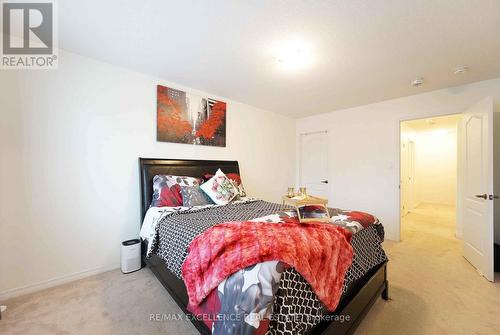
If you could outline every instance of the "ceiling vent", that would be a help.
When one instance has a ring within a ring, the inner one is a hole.
[[[466,73],[468,71],[468,67],[466,66],[461,66],[456,68],[455,68],[453,73],[456,75],[458,75]]]
[[[411,82],[411,86],[416,87],[420,87],[424,82],[423,78],[417,78],[415,79]]]

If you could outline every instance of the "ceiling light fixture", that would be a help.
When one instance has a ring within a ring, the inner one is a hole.
[[[424,82],[423,78],[417,78],[415,79],[411,82],[411,86],[416,87],[420,87]]]
[[[279,64],[284,70],[291,71],[298,71],[311,66],[314,61],[314,58],[312,54],[311,47],[304,42],[299,40],[286,40],[276,46],[274,53]]]
[[[455,68],[453,73],[456,75],[458,75],[466,73],[468,71],[468,67],[466,66],[461,66],[456,68]]]

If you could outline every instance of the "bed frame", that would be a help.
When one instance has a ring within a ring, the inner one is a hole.
[[[362,278],[353,284],[347,293],[343,295],[337,308],[331,315],[343,316],[346,321],[322,321],[309,333],[314,334],[331,334],[337,335],[352,334],[379,296],[388,301],[387,263],[385,262],[372,270]],[[239,173],[238,161],[191,160],[139,158],[141,193],[141,223],[150,204],[153,192],[152,187],[153,177],[158,174],[184,175],[196,177],[201,177],[207,173],[214,174],[220,168],[226,173]],[[188,304],[188,295],[183,281],[179,279],[166,268],[165,262],[155,255],[146,259],[147,242],[142,241],[142,257],[143,265],[147,265],[170,294],[185,314],[190,314],[186,308]],[[189,318],[201,334],[212,334],[202,321],[195,320],[196,318]]]

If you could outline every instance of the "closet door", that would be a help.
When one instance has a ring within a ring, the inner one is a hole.
[[[328,198],[329,196],[328,165],[328,152],[327,148],[328,138],[328,133],[325,131],[319,132],[301,134],[300,141],[300,185],[307,188],[307,194]]]

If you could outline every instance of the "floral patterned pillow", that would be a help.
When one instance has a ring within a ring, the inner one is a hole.
[[[240,175],[236,173],[227,173],[226,175],[233,183],[238,190],[238,195],[241,197],[246,197],[246,193],[244,189]],[[211,174],[208,173],[203,176],[203,181],[207,181],[215,175]]]
[[[217,204],[223,205],[228,203],[235,198],[238,194],[238,190],[230,179],[219,169],[213,177],[199,187]]]
[[[153,193],[151,207],[164,207],[166,206],[171,207],[182,206],[183,202],[181,194],[181,186],[199,186],[199,181],[197,178],[181,176],[165,175],[156,175],[153,179]]]
[[[181,193],[183,204],[183,206],[188,207],[208,205],[214,203],[206,193],[198,186],[181,186]]]

